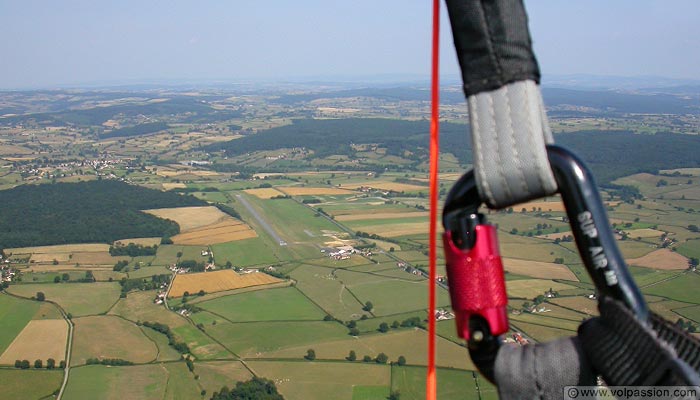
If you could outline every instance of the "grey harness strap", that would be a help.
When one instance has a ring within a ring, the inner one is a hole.
[[[540,89],[533,80],[525,80],[511,83],[495,90],[474,94],[468,97],[468,101],[474,156],[474,168],[479,191],[481,196],[491,208],[501,208],[552,194],[558,189],[548,160],[545,145],[553,141],[544,109]]]

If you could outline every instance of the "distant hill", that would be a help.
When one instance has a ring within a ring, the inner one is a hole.
[[[0,125],[10,124],[25,123],[31,120],[41,124],[59,126],[65,125],[88,126],[98,126],[118,115],[133,117],[142,115],[155,117],[164,116],[182,115],[181,122],[212,122],[230,119],[241,115],[240,111],[226,110],[215,110],[207,104],[198,99],[187,97],[175,97],[164,101],[142,104],[124,104],[75,110],[66,110],[57,112],[39,113],[0,118]]]
[[[24,185],[0,192],[0,248],[5,248],[73,243],[110,243],[119,239],[141,237],[171,236],[179,233],[179,227],[175,222],[158,218],[140,211],[144,209],[206,205],[206,203],[194,197],[149,189],[112,180],[101,180],[88,182],[33,185]]]
[[[428,121],[412,121],[385,119],[343,119],[327,120],[301,119],[290,125],[274,128],[252,135],[207,147],[207,151],[225,151],[228,157],[258,151],[273,150],[284,148],[305,147],[314,151],[317,158],[335,154],[352,154],[351,144],[378,144],[382,147],[386,147],[389,154],[401,155],[407,150],[415,153],[417,158],[425,160],[428,156],[429,126]],[[607,184],[616,178],[639,172],[655,172],[661,169],[700,166],[697,154],[700,154],[700,136],[659,133],[655,135],[641,135],[623,131],[583,131],[556,135],[556,142],[575,151],[590,164],[600,184]],[[467,125],[443,123],[441,127],[441,150],[454,154],[462,164],[471,164],[471,144]]]
[[[138,136],[157,132],[165,130],[169,127],[167,124],[160,122],[150,123],[142,124],[131,127],[127,127],[113,130],[101,136],[101,138],[126,137]]]

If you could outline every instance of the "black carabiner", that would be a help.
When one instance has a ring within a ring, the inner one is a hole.
[[[554,145],[547,145],[548,156],[581,258],[600,295],[605,295],[620,301],[630,309],[641,323],[647,325],[649,313],[645,300],[630,274],[616,243],[606,213],[591,172],[577,156],[564,148]],[[476,273],[494,274],[480,265],[481,271],[475,271],[473,265],[462,261],[470,259],[469,251],[477,245],[479,227],[485,224],[485,219],[477,210],[483,202],[479,195],[473,171],[469,171],[454,185],[447,197],[443,210],[443,223],[445,230],[445,246],[450,293],[453,303],[464,305],[467,294],[458,291],[466,285],[452,284],[472,277]],[[493,381],[493,365],[501,342],[497,337],[503,331],[501,322],[477,310],[467,310],[469,333],[459,335],[468,339],[470,355],[481,372]],[[458,327],[462,330],[466,322],[457,320]],[[501,332],[493,332],[495,326]]]

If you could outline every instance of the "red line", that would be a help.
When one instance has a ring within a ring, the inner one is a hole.
[[[435,316],[436,306],[436,261],[437,257],[436,250],[437,224],[438,194],[439,134],[439,11],[439,0],[433,0],[432,37],[431,98],[430,150],[430,217],[429,240],[429,298],[428,329],[428,364],[426,382],[426,400],[436,400],[437,382],[435,360],[436,332]]]

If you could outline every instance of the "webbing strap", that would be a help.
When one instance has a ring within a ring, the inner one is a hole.
[[[532,79],[508,84],[498,89],[471,95],[468,99],[474,157],[474,169],[480,195],[491,208],[501,208],[555,193],[558,188],[548,160],[545,144],[553,142],[552,136],[545,113],[540,90]]]
[[[564,386],[574,385],[593,386],[596,382],[596,376],[592,373],[577,337],[571,337],[541,344],[529,344],[522,347],[511,345],[501,347],[497,356],[495,367],[495,377],[500,399],[526,399],[557,400],[562,399]]]
[[[579,338],[593,367],[600,373],[608,384],[619,386],[688,385],[700,385],[697,356],[700,351],[700,342],[681,331],[674,329],[660,317],[652,314],[652,328],[642,325],[626,307],[617,301],[603,297],[599,304],[601,317],[589,320],[579,327]],[[660,324],[664,327],[657,331]]]

